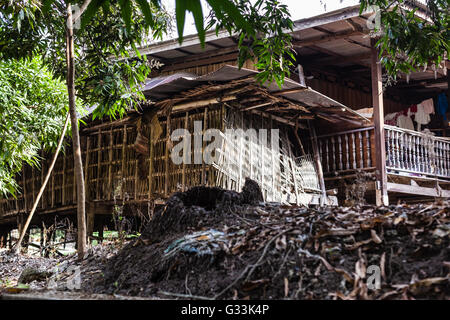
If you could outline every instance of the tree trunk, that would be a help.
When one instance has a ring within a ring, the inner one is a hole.
[[[85,191],[83,169],[80,141],[77,116],[76,112],[74,79],[75,81],[74,60],[74,49],[73,28],[72,11],[71,4],[67,3],[67,30],[66,35],[67,75],[67,84],[69,99],[69,109],[71,121],[73,150],[74,158],[74,171],[77,188],[77,228],[78,234],[77,241],[78,259],[83,259],[86,252],[86,227],[85,204]]]

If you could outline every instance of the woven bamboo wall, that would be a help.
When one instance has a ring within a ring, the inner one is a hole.
[[[216,185],[230,190],[241,191],[247,176],[259,183],[265,200],[284,203],[308,204],[310,198],[304,197],[306,193],[319,191],[318,177],[311,156],[296,157],[293,151],[294,146],[289,138],[290,128],[271,119],[258,114],[251,114],[227,109],[225,121],[226,129],[255,129],[256,136],[252,139],[248,134],[240,138],[234,139],[229,136],[226,136],[220,149],[220,156],[214,165],[218,173]],[[272,129],[278,130],[278,137],[272,141]],[[259,136],[259,129],[267,129],[267,136]]]
[[[240,191],[247,176],[260,182],[266,199],[273,201],[286,200],[286,194],[294,192],[301,179],[298,173],[288,136],[288,128],[266,117],[251,113],[231,112],[232,109],[216,103],[207,107],[164,116],[145,116],[136,117],[122,124],[112,122],[106,126],[90,127],[82,132],[81,141],[87,202],[97,202],[122,203],[122,201],[145,201],[165,198],[174,192],[180,191],[196,185],[219,186],[234,190]],[[185,164],[175,165],[170,158],[171,142],[170,135],[175,129],[184,128],[193,134],[191,142],[192,160],[196,151],[202,153],[207,144],[202,141],[202,150],[194,150],[194,121],[201,121],[204,131],[209,128],[219,129],[223,132],[227,128],[256,128],[280,128],[281,154],[275,154],[268,148],[263,148],[259,145],[241,144],[237,146],[229,144],[222,152],[230,153],[236,160],[234,164]],[[38,207],[39,212],[75,207],[76,201],[76,186],[74,182],[72,149],[68,144],[64,153],[59,156],[47,187]],[[40,188],[51,159],[51,155],[45,155],[41,170],[24,166],[23,174],[18,177],[18,182],[23,191],[16,199],[12,198],[0,200],[0,217],[29,211]],[[219,166],[227,165],[225,169]],[[237,178],[232,175],[237,173]]]

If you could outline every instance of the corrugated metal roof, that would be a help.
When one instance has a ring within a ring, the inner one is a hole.
[[[181,73],[163,77],[159,77],[148,81],[145,86],[143,92],[147,98],[158,100],[170,98],[176,94],[208,83],[221,82],[221,83],[245,78],[252,75],[256,75],[257,71],[242,68],[242,70],[234,66],[226,65],[218,70],[206,75],[196,77],[190,74]],[[291,89],[305,89],[298,91],[281,93],[278,95],[304,106],[309,106],[313,107],[317,106],[327,108],[335,107],[329,113],[336,113],[335,108],[341,108],[343,112],[352,114],[363,120],[369,121],[370,120],[346,106],[312,89],[290,79],[286,79],[281,88],[274,82],[265,86],[269,92],[273,94]]]

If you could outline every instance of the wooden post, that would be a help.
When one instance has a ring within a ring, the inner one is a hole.
[[[306,83],[304,73],[303,67],[299,64],[298,67],[299,78],[299,82],[302,86],[306,86]]]
[[[322,194],[322,195],[320,199],[320,206],[324,206],[327,198],[323,172],[320,156],[315,128],[311,120],[308,120],[308,123],[312,137],[312,144],[315,162],[318,173],[319,183]]]
[[[171,117],[170,113],[169,113],[166,118],[166,139],[165,160],[165,177],[164,192],[164,196],[168,196],[169,192],[169,156],[170,158],[169,152],[169,148],[171,145],[170,137],[171,125]]]
[[[7,244],[7,239],[8,233],[7,231],[2,229],[1,231],[0,229],[0,248],[6,248]]]
[[[372,89],[373,111],[375,138],[375,147],[376,151],[375,155],[376,177],[376,204],[379,206],[383,205],[387,206],[389,203],[387,189],[386,155],[385,148],[384,123],[384,110],[383,99],[382,76],[382,68],[378,58],[378,50],[375,45],[376,43],[376,39],[371,39],[371,67]]]
[[[99,242],[101,243],[103,242],[104,232],[104,220],[102,216],[100,220],[99,219],[98,234]]]
[[[87,207],[86,205],[87,217],[87,234],[89,241],[90,242],[91,242],[89,236],[91,236],[92,235],[94,230],[95,212],[95,208],[93,204],[92,203],[88,203]]]

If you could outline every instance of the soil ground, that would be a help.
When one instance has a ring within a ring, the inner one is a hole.
[[[50,298],[120,299],[128,298],[165,299],[422,299],[450,299],[450,208],[448,202],[413,205],[401,205],[379,208],[368,205],[349,207],[329,207],[317,209],[260,202],[259,190],[249,183],[241,194],[214,188],[196,187],[186,192],[174,194],[149,223],[140,237],[121,246],[113,243],[94,246],[84,261],[78,262],[74,256],[57,259],[49,259],[10,255],[6,252],[0,253],[0,275],[3,294],[12,295],[20,275],[27,268],[58,270],[50,276],[31,282],[24,292]],[[74,267],[79,267],[81,278],[79,289],[73,289],[76,275]]]

